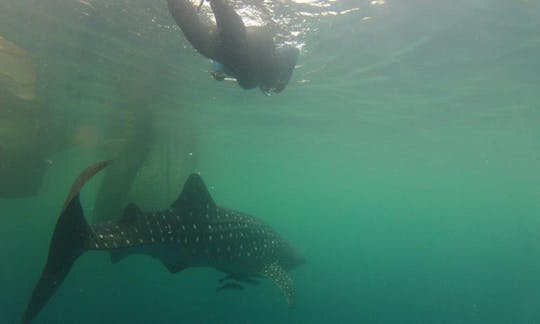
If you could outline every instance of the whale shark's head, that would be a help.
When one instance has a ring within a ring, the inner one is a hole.
[[[306,259],[304,255],[290,244],[285,242],[285,243],[282,247],[281,252],[279,256],[279,262],[285,270],[289,271],[293,269],[306,263]]]

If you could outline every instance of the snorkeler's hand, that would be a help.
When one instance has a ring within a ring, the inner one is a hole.
[[[211,71],[210,73],[215,80],[220,81],[221,81],[225,80],[226,74],[223,73],[223,72],[216,70],[215,71]]]

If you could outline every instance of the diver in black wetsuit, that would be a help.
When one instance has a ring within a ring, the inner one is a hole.
[[[215,61],[213,75],[216,80],[223,80],[227,74],[236,79],[240,87],[247,89],[258,87],[266,94],[281,92],[286,86],[290,79],[300,51],[294,47],[276,48],[273,39],[273,34],[265,27],[245,27],[241,17],[227,4],[227,0],[209,0],[217,25],[206,26],[199,19],[197,10],[190,0],[168,0],[169,9],[177,24],[193,47],[202,55]]]

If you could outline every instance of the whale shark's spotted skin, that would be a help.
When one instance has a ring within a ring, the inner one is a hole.
[[[126,216],[133,218],[128,220],[123,219],[119,222],[110,222],[91,226],[92,230],[87,242],[87,249],[104,250],[130,248],[128,253],[143,253],[158,257],[167,265],[184,266],[212,266],[226,272],[232,272],[236,269],[242,269],[246,271],[258,271],[265,265],[270,263],[277,258],[280,251],[287,247],[287,243],[275,232],[265,224],[251,217],[232,210],[221,208],[215,205],[207,207],[203,217],[187,214],[183,214],[172,208],[167,210],[150,213],[143,213],[137,210],[131,204],[134,214]],[[156,251],[156,246],[163,250]]]
[[[192,174],[185,183],[182,193],[169,209],[152,212],[142,212],[135,204],[129,204],[118,221],[89,225],[85,221],[79,199],[79,190],[93,175],[105,167],[109,162],[100,162],[86,169],[76,181],[69,194],[52,238],[47,263],[40,279],[34,290],[31,300],[23,317],[22,323],[29,323],[45,305],[56,289],[67,275],[72,264],[85,250],[108,250],[111,254],[111,259],[114,263],[131,254],[136,253],[146,254],[161,260],[170,272],[175,273],[189,267],[213,267],[228,274],[220,281],[233,279],[253,283],[258,283],[250,277],[262,276],[270,279],[282,290],[290,307],[295,307],[295,293],[292,280],[287,272],[305,262],[304,257],[297,253],[293,247],[271,228],[258,219],[234,210],[220,207],[215,204],[200,176]],[[221,290],[235,285],[225,283]]]

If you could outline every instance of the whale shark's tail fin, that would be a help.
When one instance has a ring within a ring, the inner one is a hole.
[[[87,249],[86,246],[87,239],[90,234],[91,229],[84,217],[83,210],[79,198],[79,192],[86,182],[89,180],[97,173],[108,165],[111,161],[103,161],[90,166],[84,170],[74,183],[67,197],[63,208],[55,228],[53,236],[51,240],[47,262],[39,280],[34,289],[32,296],[21,321],[23,324],[30,323],[52,296],[59,285],[63,282],[75,260]]]

